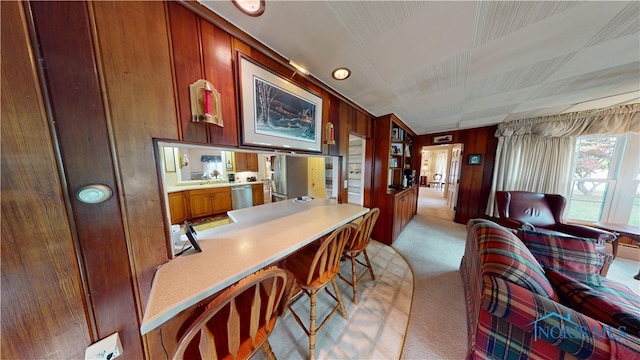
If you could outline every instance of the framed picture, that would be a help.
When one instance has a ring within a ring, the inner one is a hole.
[[[470,154],[468,157],[468,165],[481,165],[482,161],[482,155],[480,154]]]
[[[197,233],[191,224],[187,221],[184,222],[185,233],[191,245],[195,250],[197,252],[202,252],[202,251],[197,241]]]
[[[437,144],[446,143],[452,142],[453,138],[453,135],[451,134],[447,134],[449,135],[434,136],[433,139],[433,144]]]
[[[242,144],[273,148],[295,149],[313,152],[320,152],[322,143],[322,119],[323,99],[319,96],[270,71],[246,55],[237,52],[237,75],[240,98]]]

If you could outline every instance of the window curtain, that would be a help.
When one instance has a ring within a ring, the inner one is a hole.
[[[640,104],[633,104],[597,111],[586,111],[505,122],[499,125],[495,135],[498,141],[492,184],[486,214],[492,216],[497,213],[495,206],[495,192],[503,190],[516,190],[558,194],[568,197],[570,189],[573,167],[573,158],[577,136],[597,134],[608,134],[615,135],[631,132],[640,133]]]

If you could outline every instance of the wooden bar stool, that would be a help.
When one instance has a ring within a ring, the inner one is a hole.
[[[367,253],[365,248],[369,245],[371,238],[371,234],[377,220],[380,212],[379,208],[374,208],[368,212],[358,224],[350,224],[353,228],[350,239],[345,248],[344,253],[344,257],[349,259],[351,263],[351,281],[339,273],[338,276],[352,287],[353,291],[353,302],[358,305],[358,298],[357,289],[358,285],[369,271],[372,280],[375,280],[375,275]],[[356,263],[360,264],[366,268],[360,275],[357,274]],[[365,261],[364,263],[357,257],[362,254]]]
[[[268,341],[268,337],[276,324],[277,310],[287,282],[287,275],[285,271],[276,267],[271,267],[248,276],[226,290],[208,304],[205,310],[189,327],[179,341],[178,347],[173,357],[174,360],[183,359],[246,359],[252,356],[258,349],[262,350],[265,357],[270,360],[275,358]]]
[[[339,308],[343,317],[347,319],[347,314],[337,285],[336,278],[340,268],[340,260],[345,246],[351,234],[351,226],[343,225],[332,232],[330,236],[323,240],[319,247],[309,246],[295,253],[287,258],[285,267],[291,274],[297,285],[310,299],[310,314],[309,329],[305,326],[300,318],[291,307],[291,302],[297,294],[292,290],[287,301],[287,306],[298,323],[309,337],[309,359],[315,359],[316,334],[336,311]],[[325,318],[320,325],[316,327],[316,302],[317,294],[323,289],[338,303]],[[331,282],[335,295],[330,292],[327,287]]]

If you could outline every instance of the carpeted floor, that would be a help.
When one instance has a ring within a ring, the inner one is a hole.
[[[447,220],[418,213],[394,243],[393,247],[406,258],[413,270],[415,287],[413,304],[403,351],[401,359],[463,359],[466,352],[466,320],[463,288],[458,268],[464,249],[465,227]]]
[[[420,188],[418,213],[394,243],[393,247],[405,258],[413,269],[415,286],[412,309],[401,359],[429,360],[434,359],[464,359],[466,352],[466,317],[462,282],[458,269],[464,249],[464,240],[466,236],[466,226],[452,222],[453,213],[446,206],[446,201],[442,196],[444,192],[434,189]],[[634,291],[640,294],[640,281],[634,280],[633,276],[639,267],[639,262],[618,257],[612,264],[607,277],[628,286]]]

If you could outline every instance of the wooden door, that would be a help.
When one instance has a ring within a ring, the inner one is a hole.
[[[318,157],[312,157],[308,159],[308,175],[310,190],[310,196],[314,198],[326,198],[325,183],[325,159]]]
[[[231,188],[229,187],[218,189],[214,189],[211,196],[212,206],[212,213],[215,214],[223,213],[232,209],[231,192]]]
[[[214,213],[212,195],[214,194],[209,190],[193,190],[189,192],[189,201],[191,218],[193,219],[212,215]]]
[[[187,199],[187,193],[183,191],[178,192],[168,193],[168,198],[171,220],[171,224],[179,224],[184,221],[189,219],[189,207]]]
[[[462,155],[462,144],[457,144],[452,147],[451,152],[451,157],[449,169],[449,175],[447,178],[448,185],[447,188],[447,205],[453,212],[455,217],[455,209],[457,201],[458,187],[460,176],[460,171]]]
[[[254,184],[253,186],[252,184],[253,205],[254,206],[260,205],[264,204],[264,186],[261,184]]]

